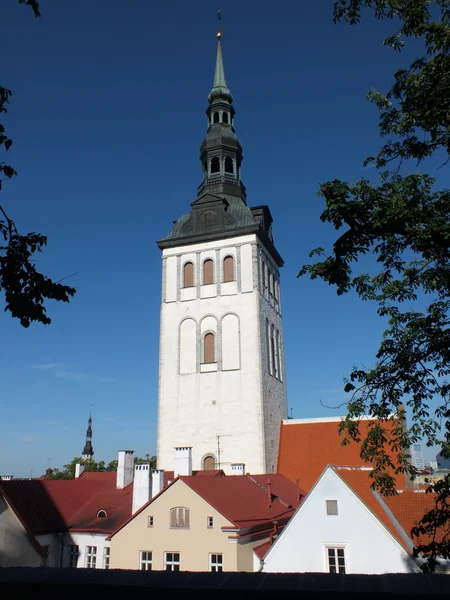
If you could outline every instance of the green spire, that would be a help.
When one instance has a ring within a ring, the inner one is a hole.
[[[215,73],[214,76],[214,81],[213,88],[222,87],[226,88],[227,87],[224,69],[222,52],[221,43],[219,37],[218,44]]]
[[[214,101],[225,101],[231,104],[234,101],[231,93],[227,87],[223,62],[222,49],[220,40],[222,35],[219,31],[217,35],[218,39],[218,45],[215,70],[213,87],[208,97],[208,100],[211,104]]]

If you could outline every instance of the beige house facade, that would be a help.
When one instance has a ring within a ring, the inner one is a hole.
[[[235,524],[226,518],[186,484],[182,479],[178,479],[168,488],[158,496],[121,529],[111,536],[111,557],[110,568],[197,571],[253,571],[253,547],[261,543],[262,539],[254,540],[236,540],[236,534],[238,530]]]

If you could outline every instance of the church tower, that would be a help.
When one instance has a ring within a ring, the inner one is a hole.
[[[88,427],[86,433],[86,442],[82,454],[82,460],[84,461],[92,459],[94,452],[92,444],[92,414],[90,411],[90,415],[88,421]]]
[[[175,470],[175,447],[184,454],[190,448],[193,469],[221,468],[227,473],[238,472],[243,463],[247,472],[256,473],[276,471],[280,424],[287,417],[279,270],[284,263],[273,242],[271,213],[267,205],[247,206],[246,190],[241,178],[243,150],[235,132],[235,112],[232,95],[226,84],[219,31],[217,55],[213,87],[208,97],[207,132],[200,149],[202,180],[189,212],[178,219],[167,236],[157,242],[162,254],[162,295],[160,337],[157,458],[159,469]]]

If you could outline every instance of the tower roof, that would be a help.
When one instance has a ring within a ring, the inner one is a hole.
[[[86,433],[86,441],[82,454],[83,457],[92,457],[94,454],[94,452],[92,444],[92,415],[90,411],[90,415],[88,421],[88,427]]]
[[[220,31],[217,35],[218,39],[218,44],[213,86],[208,98],[209,103],[213,103],[214,101],[225,100],[231,104],[234,101],[231,93],[227,86],[225,75],[221,43],[221,35]]]

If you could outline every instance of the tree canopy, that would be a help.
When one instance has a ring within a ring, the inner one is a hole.
[[[4,293],[6,305],[4,311],[10,311],[12,317],[19,319],[22,326],[28,327],[34,320],[48,325],[51,321],[46,312],[45,301],[50,299],[60,301],[68,302],[75,293],[75,289],[61,283],[62,280],[56,282],[39,272],[32,257],[36,252],[40,252],[47,243],[47,237],[39,233],[33,232],[22,234],[6,209],[4,204],[0,204],[0,262],[0,292]],[[3,183],[13,178],[17,173],[13,166],[0,160],[0,192],[4,188]],[[7,109],[12,93],[7,87],[0,86],[0,114],[7,113]],[[13,144],[12,139],[6,135],[4,126],[0,121],[0,147],[8,152]],[[19,4],[25,4],[31,7],[36,17],[40,17],[39,4],[36,0],[19,0]]]
[[[49,477],[51,479],[62,480],[75,479],[76,464],[83,464],[85,472],[116,472],[118,467],[118,463],[117,459],[107,463],[104,461],[96,461],[92,459],[85,460],[81,457],[75,457],[69,464],[64,465],[62,469],[54,468]],[[134,457],[134,464],[144,464],[149,463],[154,470],[156,467],[156,456],[146,455],[146,458]]]
[[[392,471],[414,476],[416,471],[410,461],[409,449],[412,444],[423,440],[428,446],[440,445],[443,457],[450,457],[450,321],[450,189],[438,189],[436,178],[420,171],[430,157],[439,160],[440,175],[450,160],[450,0],[341,0],[334,3],[334,21],[356,25],[367,12],[378,19],[390,19],[396,28],[383,43],[400,52],[410,37],[423,40],[423,54],[408,67],[395,72],[393,85],[386,94],[372,89],[367,98],[378,108],[380,133],[385,142],[376,154],[364,161],[377,169],[380,178],[376,184],[364,178],[352,183],[336,179],[321,184],[319,193],[327,205],[320,220],[332,224],[339,233],[330,253],[318,247],[309,254],[318,261],[302,267],[299,274],[321,279],[336,288],[337,294],[356,293],[362,301],[375,301],[378,313],[388,323],[372,368],[354,367],[343,388],[349,394],[348,413],[340,428],[345,443],[361,442],[361,457],[372,464],[373,487],[386,495],[396,493]],[[437,557],[450,558],[450,479],[449,475],[426,490],[434,494],[434,507],[411,532],[418,540],[415,553],[424,557],[428,569],[435,569]],[[356,272],[356,264],[361,257],[372,254],[374,269],[364,273]],[[364,440],[360,434],[359,420],[364,416],[371,416],[375,423]],[[408,430],[401,425],[407,413],[411,421]],[[389,447],[398,453],[398,462],[390,458]],[[385,424],[395,418],[398,426],[393,429]]]

